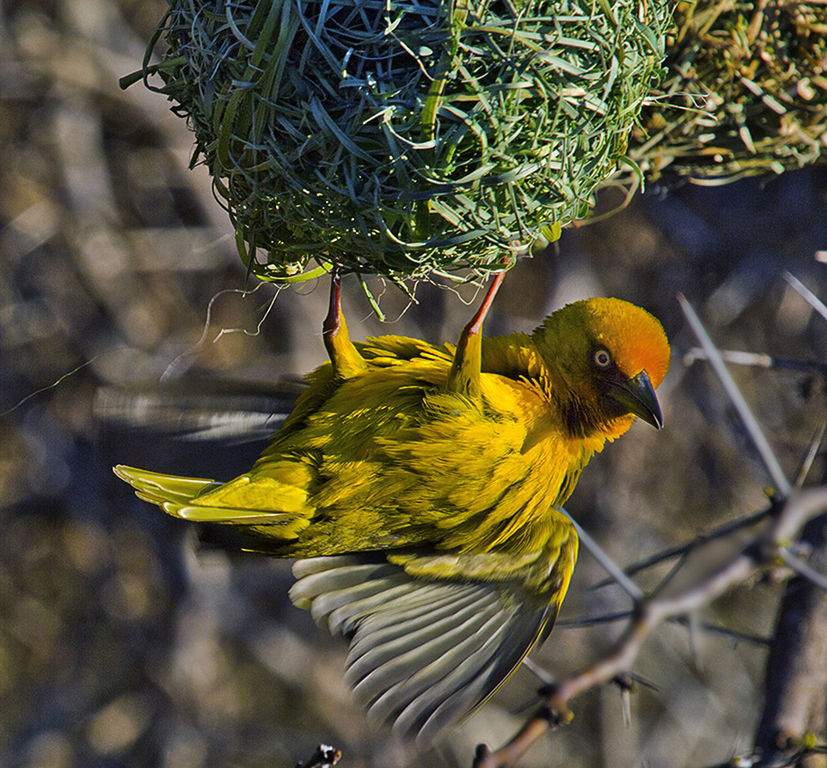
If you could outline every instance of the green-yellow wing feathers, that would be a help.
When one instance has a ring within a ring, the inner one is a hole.
[[[401,567],[367,556],[337,556],[296,561],[293,571],[298,580],[289,594],[297,606],[309,609],[318,623],[346,636],[350,640],[346,677],[360,703],[367,708],[373,721],[393,723],[394,732],[401,737],[415,738],[424,746],[446,725],[477,707],[509,676],[537,640],[544,626],[556,613],[556,607],[537,600],[535,596],[522,596],[511,587],[496,583],[412,579]]]

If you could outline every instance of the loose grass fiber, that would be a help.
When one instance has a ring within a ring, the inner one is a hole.
[[[197,140],[194,161],[208,164],[217,195],[230,213],[242,258],[261,279],[302,280],[335,263],[362,274],[419,277],[471,269],[482,272],[506,268],[516,256],[542,248],[564,226],[588,213],[596,187],[617,168],[645,97],[659,74],[669,4],[658,0],[414,0],[293,0],[225,1],[172,0],[150,49],[163,37],[169,47],[158,65],[149,65],[149,51],[142,75],[173,102],[175,112],[187,118]]]

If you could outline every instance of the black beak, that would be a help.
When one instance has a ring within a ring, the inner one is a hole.
[[[646,372],[642,370],[638,375],[630,379],[614,379],[609,382],[608,396],[623,407],[628,412],[632,413],[658,429],[663,428],[663,419],[658,401],[650,380]]]

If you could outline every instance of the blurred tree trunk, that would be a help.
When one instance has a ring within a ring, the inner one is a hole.
[[[760,766],[794,765],[800,768],[826,768],[827,755],[809,754],[794,762],[790,762],[790,756],[798,752],[808,739],[819,744],[825,742],[827,707],[827,592],[808,580],[797,576],[788,583],[777,620],[774,639],[767,661],[765,679],[766,701],[754,743],[761,753]],[[802,540],[813,547],[813,553],[807,563],[821,573],[827,572],[827,515],[822,515],[805,526]]]

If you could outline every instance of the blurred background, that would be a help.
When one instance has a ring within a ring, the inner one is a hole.
[[[324,360],[320,329],[328,293],[325,280],[281,291],[246,279],[225,214],[213,199],[206,169],[188,170],[192,137],[162,98],[138,85],[122,93],[117,78],[140,68],[145,46],[166,6],[163,0],[1,0],[0,5],[0,764],[20,768],[292,766],[324,741],[343,750],[343,767],[470,766],[475,744],[505,741],[535,704],[538,680],[522,669],[492,701],[424,756],[369,728],[342,681],[345,642],[329,637],[289,603],[290,565],[253,556],[231,564],[219,553],[197,551],[186,525],[137,500],[110,472],[116,462],[227,479],[248,468],[266,441],[268,411],[280,404],[273,383],[294,379]],[[650,188],[624,210],[598,223],[565,232],[557,250],[512,269],[487,324],[487,333],[529,331],[560,304],[589,295],[615,295],[642,305],[662,319],[674,347],[673,368],[660,392],[667,427],[658,433],[642,425],[591,463],[567,508],[620,564],[627,564],[765,506],[765,477],[707,365],[685,355],[694,343],[676,304],[677,291],[689,297],[721,348],[753,351],[820,365],[769,369],[741,366],[732,370],[789,476],[794,478],[815,431],[825,420],[826,323],[781,277],[785,269],[827,299],[827,167],[717,187]],[[761,581],[718,602],[698,619],[736,633],[700,632],[693,650],[685,625],[667,624],[648,641],[634,669],[647,682],[632,698],[627,723],[617,688],[605,687],[573,701],[575,721],[534,746],[523,766],[701,766],[724,762],[750,747],[761,707],[763,666],[782,587]],[[372,282],[387,321],[377,320],[354,278],[346,282],[344,306],[353,337],[391,333],[454,341],[470,312],[475,289],[418,284],[413,303],[393,286]],[[533,658],[556,677],[580,669],[608,648],[622,623],[567,628],[566,623],[630,608],[618,588],[591,589],[603,574],[589,554],[583,552],[557,629]],[[737,536],[690,560],[677,579],[689,580],[737,549]],[[224,410],[255,423],[250,441],[222,431]],[[182,440],[193,411],[216,429]],[[645,589],[657,586],[668,564],[638,577]],[[805,483],[824,482],[823,450]],[[159,412],[154,403],[161,392],[175,405]],[[599,205],[607,211],[621,202],[609,192]],[[131,426],[119,420],[126,405],[134,422]]]

